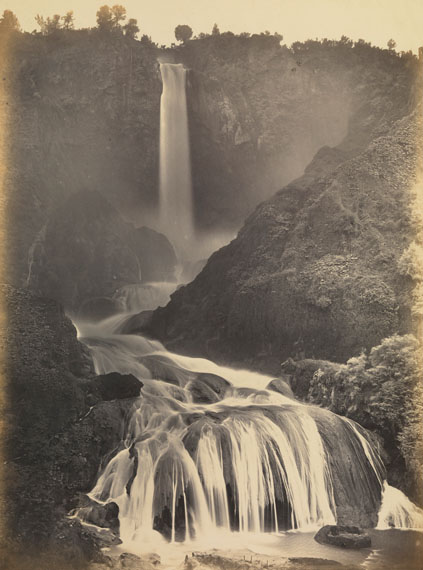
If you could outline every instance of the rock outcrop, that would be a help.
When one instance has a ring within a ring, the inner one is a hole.
[[[46,224],[31,247],[29,258],[29,272],[27,282],[29,288],[39,294],[55,299],[64,304],[67,309],[76,312],[81,306],[82,314],[91,315],[96,298],[111,297],[121,286],[144,282],[152,279],[167,280],[174,279],[176,257],[173,248],[165,236],[147,228],[135,228],[126,222],[115,208],[98,192],[82,191],[73,194],[56,209],[51,214]]]
[[[4,529],[1,548],[6,548],[4,557],[14,569],[14,551],[17,557],[16,568],[26,568],[25,556],[31,561],[31,568],[81,568],[81,564],[88,559],[103,559],[100,549],[110,537],[93,534],[76,520],[66,521],[65,515],[80,504],[80,494],[88,492],[94,484],[101,465],[120,445],[125,432],[125,422],[135,400],[126,394],[111,394],[107,380],[95,378],[91,360],[84,346],[77,341],[75,329],[57,302],[49,299],[36,297],[27,291],[4,285],[1,289],[2,302],[6,315],[1,331],[1,345],[4,358],[4,402],[1,409],[5,428],[2,432],[5,463],[2,470]],[[130,376],[125,382],[132,386],[131,397],[136,393]],[[43,555],[50,560],[36,565]],[[111,401],[103,401],[103,397],[119,397]]]
[[[330,525],[326,525],[319,530],[313,538],[320,544],[327,544],[343,548],[352,549],[371,548],[371,537],[361,529],[354,526]]]
[[[340,362],[378,344],[383,338],[395,332],[407,332],[411,326],[411,294],[413,279],[401,264],[414,236],[411,208],[412,188],[415,181],[418,127],[415,114],[397,122],[388,134],[375,139],[363,153],[351,159],[340,149],[323,148],[306,170],[305,175],[290,184],[256,209],[247,221],[235,240],[211,256],[206,266],[192,283],[177,290],[166,308],[155,311],[149,329],[170,348],[234,363],[242,363],[278,375],[280,363],[290,356],[328,359]]]

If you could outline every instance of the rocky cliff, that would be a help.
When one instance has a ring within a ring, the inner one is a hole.
[[[378,344],[381,339],[393,333],[411,331],[410,308],[413,278],[403,264],[416,230],[411,215],[412,188],[415,181],[418,127],[415,114],[397,122],[386,135],[375,138],[361,154],[350,159],[343,148],[324,148],[319,151],[303,176],[290,184],[256,209],[247,221],[235,240],[212,256],[204,269],[192,283],[178,290],[167,307],[156,311],[150,329],[173,349],[209,356],[223,361],[253,366],[277,373],[280,363],[288,356],[320,358],[342,361]]]
[[[78,521],[65,518],[69,511],[80,504],[80,494],[88,492],[93,485],[102,462],[120,444],[125,428],[125,419],[142,385],[134,377],[94,377],[91,359],[86,350],[77,340],[75,329],[57,302],[44,298],[35,297],[27,291],[1,286],[1,299],[6,318],[1,328],[1,349],[4,356],[2,416],[5,428],[2,432],[4,460],[2,471],[2,504],[3,516],[0,555],[7,568],[82,568],[89,559],[103,560],[100,548],[104,543],[103,538],[92,533]]]

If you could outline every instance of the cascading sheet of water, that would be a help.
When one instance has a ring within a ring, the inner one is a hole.
[[[186,91],[186,70],[182,64],[161,63],[160,68],[163,85],[160,112],[160,160],[159,223],[161,231],[166,234],[181,255],[189,248],[194,235],[191,170]]]
[[[394,528],[423,529],[423,510],[410,501],[399,489],[392,487],[385,481],[383,487],[382,505],[379,512],[377,528],[382,529]]]
[[[289,529],[307,530],[336,522],[338,505],[344,496],[339,494],[339,482],[343,481],[358,509],[367,504],[378,510],[385,473],[379,455],[358,425],[325,410],[304,404],[266,388],[272,378],[255,372],[231,369],[201,358],[192,358],[168,352],[159,342],[135,335],[115,334],[109,319],[83,330],[82,340],[91,350],[97,373],[118,372],[135,374],[143,383],[140,398],[133,401],[133,410],[128,422],[124,444],[103,470],[89,496],[100,502],[114,501],[119,505],[120,533],[125,547],[134,550],[161,549],[164,540],[173,542],[211,540],[219,544],[218,536],[249,533],[276,532]]]

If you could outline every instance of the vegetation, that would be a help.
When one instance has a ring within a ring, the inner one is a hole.
[[[423,419],[423,362],[421,357],[422,347],[415,337],[410,335],[394,335],[385,339],[368,353],[350,359],[346,365],[333,365],[327,368],[319,367],[312,378],[307,399],[353,419],[362,425],[379,433],[383,438],[396,463],[401,458],[408,472],[413,475],[414,483],[420,481],[423,474],[423,440],[421,430]]]
[[[191,27],[187,25],[178,25],[175,29],[175,36],[178,41],[182,41],[184,43],[188,41],[192,36],[193,35],[193,31]]]
[[[19,22],[15,14],[10,10],[4,10],[2,17],[0,19],[0,31],[19,31],[20,27]]]

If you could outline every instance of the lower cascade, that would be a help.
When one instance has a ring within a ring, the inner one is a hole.
[[[344,522],[353,514],[361,526],[396,527],[423,527],[422,513],[399,491],[386,484],[384,467],[377,449],[364,429],[354,422],[324,409],[302,403],[277,391],[271,377],[249,371],[231,369],[200,358],[192,358],[168,352],[159,342],[135,335],[117,334],[112,328],[123,319],[114,317],[97,324],[79,328],[80,339],[91,349],[97,374],[113,372],[134,374],[143,384],[139,398],[135,399],[127,422],[124,441],[103,470],[90,494],[91,498],[101,503],[114,502],[119,506],[120,533],[123,544],[144,547],[166,539],[171,542],[200,540],[228,532],[250,533],[277,532],[291,529],[310,530],[323,525]]]

